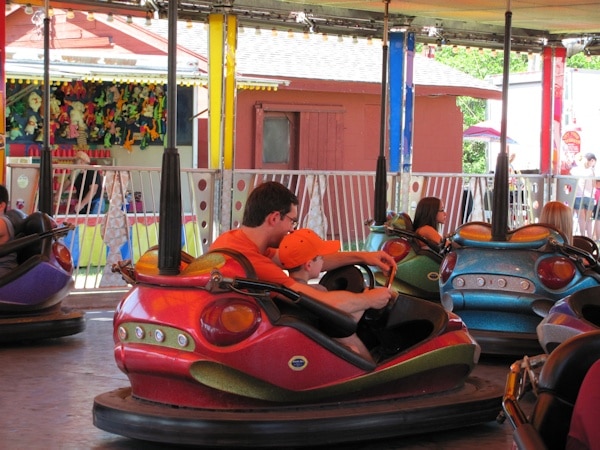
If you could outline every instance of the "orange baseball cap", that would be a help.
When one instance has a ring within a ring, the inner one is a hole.
[[[279,258],[282,264],[285,269],[291,269],[299,266],[311,260],[320,255],[321,256],[334,253],[340,250],[340,240],[334,240],[327,241],[320,238],[314,231],[305,228],[296,230],[284,237],[279,246]]]

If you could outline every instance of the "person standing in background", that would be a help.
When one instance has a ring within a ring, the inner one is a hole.
[[[78,214],[97,214],[101,212],[102,186],[102,172],[89,169],[78,170],[78,172],[71,185],[64,188],[64,191],[68,191],[69,188],[73,188],[76,192],[74,197],[77,201],[74,208]],[[88,154],[83,151],[77,151],[74,163],[78,165],[91,165],[91,160]]]
[[[592,153],[587,153],[578,157],[578,164],[571,169],[571,174],[578,177],[575,193],[574,210],[577,215],[579,230],[579,234],[592,238],[593,233],[592,213],[595,206],[594,194],[595,182],[592,178],[595,177],[595,172],[596,156]]]

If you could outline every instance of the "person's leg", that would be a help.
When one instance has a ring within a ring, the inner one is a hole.
[[[100,199],[94,199],[96,200],[92,200],[89,213],[90,215],[94,214],[98,214],[100,211],[100,206],[101,204]]]
[[[573,210],[574,215],[573,224],[573,235],[583,235],[583,230],[580,225],[580,218],[582,214],[581,208],[582,206],[581,197],[576,197],[574,201]]]
[[[584,201],[583,207],[585,207],[585,235],[591,239],[593,235],[593,223],[592,218],[594,206],[594,199],[586,197]]]
[[[592,239],[596,241],[600,240],[600,223],[599,210],[598,205],[595,205],[593,210],[592,213],[593,228],[593,232]]]
[[[582,211],[582,214],[584,221],[584,235],[591,238],[593,233],[593,231],[592,212],[589,210]]]
[[[593,203],[589,202],[593,199],[585,197],[583,198],[576,198],[574,206],[574,211],[576,212],[577,216],[578,227],[579,229],[578,233],[574,232],[574,235],[577,234],[584,236],[592,237],[593,228],[592,217],[592,213]]]

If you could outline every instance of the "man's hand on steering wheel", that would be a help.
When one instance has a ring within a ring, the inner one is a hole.
[[[364,291],[363,294],[367,297],[367,301],[370,308],[378,310],[385,308],[389,303],[394,296],[391,290],[387,288],[381,287],[376,288]]]
[[[369,266],[376,266],[382,270],[386,275],[396,268],[396,262],[392,256],[385,252],[380,250],[380,251],[369,252],[365,252],[364,263]]]

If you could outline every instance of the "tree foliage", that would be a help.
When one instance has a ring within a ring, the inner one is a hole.
[[[436,49],[435,56],[436,60],[479,79],[503,73],[504,59],[504,52],[487,49],[470,49],[463,47],[442,46]],[[463,145],[463,173],[484,173],[486,169],[486,144],[482,142],[465,141]],[[457,106],[462,110],[464,129],[486,119],[486,100],[467,97],[457,97]],[[529,55],[522,53],[511,52],[509,67],[510,73],[516,73],[536,70],[532,66],[535,60],[535,55]],[[600,57],[590,57],[581,52],[567,58],[567,67],[574,68],[600,70]]]

